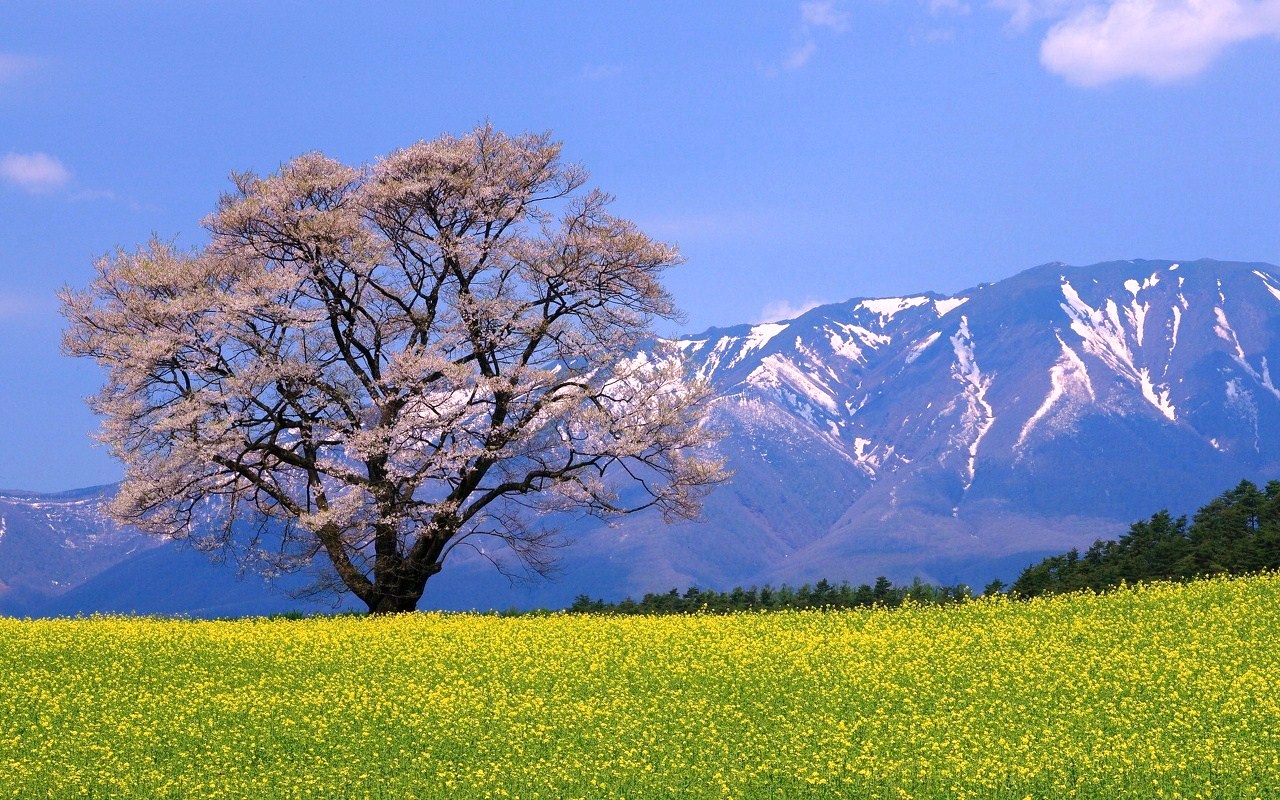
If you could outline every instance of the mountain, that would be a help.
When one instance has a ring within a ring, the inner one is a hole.
[[[562,575],[557,582],[512,587],[478,554],[465,554],[430,583],[424,604],[460,608],[567,603],[578,593],[615,597],[695,584],[704,586],[888,577],[978,584],[1005,577],[1043,556],[1122,532],[1131,522],[1164,507],[1187,513],[1242,477],[1262,480],[1280,474],[1280,394],[1270,364],[1280,364],[1280,270],[1272,265],[1205,261],[1125,261],[1082,267],[1048,264],[950,296],[928,293],[899,298],[859,298],[814,309],[792,320],[707,330],[677,342],[698,373],[717,388],[714,420],[727,434],[721,445],[736,478],[709,498],[704,522],[667,528],[653,518],[634,516],[611,528],[587,520],[567,523]],[[109,565],[117,585],[138,585],[126,576],[155,550],[135,534],[103,528],[90,511],[75,512],[46,497],[0,496],[4,526],[20,519],[23,543],[43,535],[42,559],[68,551],[75,557],[56,576],[39,561],[10,569],[10,556],[31,560],[0,539],[0,579],[14,595],[24,590],[105,603],[114,595],[97,570]]]
[[[114,487],[102,486],[55,494],[41,494],[17,491],[0,491],[0,610],[18,608],[37,597],[60,594],[86,582],[110,567],[160,544],[140,533],[116,527],[107,520],[100,507]]]
[[[177,543],[162,541],[132,529],[117,527],[107,517],[103,509],[116,486],[102,486],[55,494],[0,490],[0,613],[16,615],[69,615],[102,612],[223,616],[267,613],[289,609],[291,601],[277,589],[300,588],[301,582],[290,578],[274,589],[257,576],[238,574],[234,568],[211,564],[207,556]]]

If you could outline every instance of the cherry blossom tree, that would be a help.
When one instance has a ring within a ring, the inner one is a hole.
[[[612,197],[585,187],[586,173],[560,159],[561,147],[546,135],[507,136],[485,125],[465,135],[415,144],[362,167],[349,167],[318,153],[301,156],[271,175],[239,174],[205,223],[209,243],[191,252],[160,240],[101,259],[88,289],[62,291],[66,353],[95,359],[107,372],[106,384],[89,402],[104,419],[100,437],[125,466],[125,478],[109,509],[116,521],[282,571],[322,566],[317,588],[351,592],[375,613],[412,610],[452,549],[485,536],[501,540],[504,568],[546,573],[554,563],[556,513],[586,513],[606,519],[655,506],[668,521],[697,516],[704,493],[726,477],[705,421],[709,387],[688,377],[678,351],[653,345],[653,322],[678,316],[660,275],[682,260],[676,250],[608,212]]]

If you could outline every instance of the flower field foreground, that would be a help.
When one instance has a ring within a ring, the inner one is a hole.
[[[1280,577],[1132,588],[1104,596],[1064,596],[1025,603],[987,600],[951,607],[652,618],[439,616],[210,622],[115,618],[0,622],[0,797],[247,798],[583,797],[1100,798],[1135,797],[1268,798],[1280,792]]]

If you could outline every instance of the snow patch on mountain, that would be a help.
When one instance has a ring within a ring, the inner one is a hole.
[[[913,346],[903,361],[908,365],[914,362],[935,342],[941,337],[941,331],[935,331]]]
[[[1126,279],[1123,284],[1125,289],[1133,295],[1135,299],[1140,291],[1152,288],[1160,282],[1160,276],[1158,272],[1153,272],[1151,275],[1144,279],[1141,283],[1135,279]]]
[[[1078,409],[1096,401],[1096,394],[1085,363],[1076,352],[1065,343],[1060,335],[1055,334],[1062,351],[1049,373],[1050,390],[1041,404],[1023,426],[1014,445],[1014,450],[1021,452],[1028,437],[1055,407],[1061,403],[1066,406],[1056,418],[1061,421],[1051,429],[1055,434],[1069,428]]]
[[[1255,269],[1252,273],[1261,279],[1266,289],[1278,300],[1280,300],[1280,289],[1273,285],[1270,281],[1269,276]]]
[[[1108,298],[1105,305],[1106,311],[1094,308],[1084,301],[1069,281],[1063,278],[1061,287],[1065,302],[1059,304],[1071,320],[1071,330],[1080,337],[1085,350],[1138,387],[1144,399],[1171,422],[1177,419],[1177,411],[1169,398],[1171,389],[1166,385],[1157,385],[1151,377],[1150,367],[1138,367],[1128,343],[1128,333],[1121,322],[1116,302]],[[1141,346],[1141,335],[1135,334],[1135,339]],[[1145,309],[1141,317],[1145,321]]]
[[[751,353],[764,347],[769,341],[788,328],[789,324],[779,323],[762,323],[751,328],[746,336],[742,347],[734,358],[725,367],[730,368],[743,361]]]
[[[1215,334],[1221,339],[1234,347],[1236,353],[1240,359],[1243,359],[1244,353],[1236,337],[1223,308],[1216,306],[1214,310],[1216,322],[1214,328]]]
[[[1219,338],[1233,347],[1232,358],[1246,373],[1280,400],[1280,391],[1274,384],[1271,377],[1266,356],[1261,357],[1260,371],[1250,364],[1236,334],[1229,321],[1225,312],[1222,307],[1215,307],[1215,321],[1214,332]]]
[[[1139,347],[1143,345],[1146,317],[1150,307],[1149,303],[1138,304],[1136,297],[1125,311],[1126,317],[1133,329],[1136,342]]]
[[[962,413],[958,438],[967,443],[967,461],[963,491],[968,492],[976,474],[976,461],[981,442],[995,422],[995,412],[985,397],[992,381],[992,376],[983,374],[976,359],[974,340],[969,328],[967,316],[962,316],[957,332],[950,338],[956,359],[952,369],[952,377],[963,385],[961,397],[966,405]]]
[[[836,354],[857,363],[866,364],[863,348],[876,349],[893,342],[890,336],[873,332],[860,325],[835,322],[823,328],[832,349]]]
[[[1257,403],[1252,392],[1242,385],[1241,381],[1237,378],[1232,378],[1227,383],[1225,388],[1226,406],[1229,411],[1245,421],[1251,428],[1253,435],[1253,445],[1255,452],[1260,452],[1259,413]]]
[[[802,368],[786,357],[778,354],[772,354],[763,358],[760,365],[748,376],[747,383],[753,387],[789,390],[801,414],[810,422],[816,424],[811,408],[808,412],[803,410],[806,405],[815,404],[830,414],[836,414],[838,409],[834,391],[819,376]]]
[[[934,301],[936,314],[940,317],[944,316],[962,305],[968,301],[969,297],[958,297]]]
[[[880,477],[880,472],[885,466],[897,461],[908,463],[910,461],[897,454],[895,446],[891,444],[878,444],[869,439],[861,437],[855,437],[853,458],[858,467],[873,481]]]
[[[929,297],[915,297],[873,299],[861,301],[857,306],[880,316],[882,325],[890,320],[897,314],[907,309],[923,305],[929,302]]]
[[[1144,367],[1139,370],[1139,383],[1142,395],[1147,401],[1164,415],[1169,421],[1177,421],[1177,410],[1170,399],[1170,388],[1166,385],[1158,385],[1152,380],[1149,368]]]

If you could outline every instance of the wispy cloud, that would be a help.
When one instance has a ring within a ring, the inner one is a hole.
[[[622,67],[611,64],[592,64],[584,67],[579,75],[583,80],[595,82],[607,80],[619,76],[622,72]]]
[[[954,41],[956,36],[956,30],[947,28],[945,29],[931,29],[912,37],[912,43],[936,44]]]
[[[43,314],[50,312],[55,306],[52,296],[46,296],[14,291],[0,291],[0,321],[5,321],[21,319]]]
[[[36,59],[26,56],[10,53],[0,52],[0,82],[11,80],[34,70],[39,63]]]
[[[826,28],[840,33],[845,32],[849,29],[851,17],[848,12],[839,9],[833,0],[808,0],[800,5],[802,24],[808,28]]]
[[[1048,70],[1079,86],[1095,86],[1126,78],[1140,78],[1156,83],[1174,82],[1201,73],[1231,45],[1262,37],[1280,38],[1280,0],[1245,2],[1238,0],[1183,0],[1179,2],[1160,2],[1156,0],[1116,0],[1108,6],[1087,6],[1052,26],[1041,44],[1040,59]]]
[[[114,201],[120,199],[116,193],[112,191],[103,189],[79,189],[69,194],[67,199],[73,202],[108,201]]]
[[[40,152],[24,154],[11,152],[0,158],[0,178],[28,192],[35,194],[47,194],[66,186],[71,181],[71,173],[56,157]]]
[[[961,16],[967,15],[971,12],[972,8],[969,3],[964,0],[928,0],[927,4],[930,14],[934,16],[953,15]]]
[[[795,43],[781,61],[782,69],[790,71],[797,70],[807,65],[818,51],[818,37],[821,32],[840,34],[847,32],[851,25],[851,15],[840,8],[834,0],[807,0],[799,5],[800,21],[795,33]]]
[[[810,38],[801,42],[788,53],[784,58],[782,62],[782,67],[787,70],[797,70],[807,65],[817,50],[817,43]]]
[[[823,301],[808,299],[800,302],[794,302],[787,300],[778,300],[767,303],[760,311],[757,317],[757,322],[773,322],[793,319],[812,309],[825,304]]]
[[[1009,28],[1018,32],[1027,30],[1032,24],[1039,21],[1059,19],[1079,11],[1090,4],[1090,0],[989,0],[989,5],[994,8],[1006,11],[1010,14]]]

